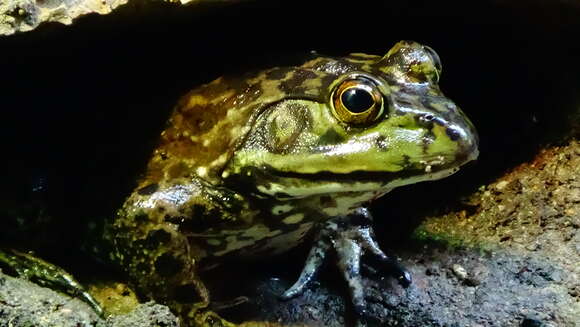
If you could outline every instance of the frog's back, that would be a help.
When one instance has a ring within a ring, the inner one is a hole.
[[[195,175],[214,184],[219,184],[221,171],[251,128],[252,122],[267,106],[286,98],[306,98],[317,101],[322,101],[326,95],[319,86],[325,84],[322,79],[333,79],[335,75],[321,70],[322,66],[335,60],[328,58],[318,58],[314,60],[306,60],[301,67],[277,67],[248,75],[244,78],[235,78],[221,77],[209,83],[192,90],[180,99],[171,116],[149,163],[140,187],[171,178]]]
[[[158,146],[155,150],[149,163],[141,186],[159,182],[164,179],[170,179],[195,174],[211,180],[217,179],[220,169],[230,157],[235,144],[246,132],[245,127],[258,103],[256,101],[263,93],[257,84],[239,83],[235,84],[230,80],[220,78],[193,90],[181,98],[167,124],[166,129],[162,132]]]

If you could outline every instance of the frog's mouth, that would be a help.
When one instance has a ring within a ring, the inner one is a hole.
[[[425,175],[425,180],[432,180],[442,178],[454,173],[463,165],[477,158],[479,153],[476,145],[467,151],[462,151],[454,155],[442,154],[435,154],[417,159],[404,158],[403,162],[399,163],[400,170],[396,171],[378,171],[356,170],[344,173],[330,170],[322,170],[314,173],[310,173],[287,171],[283,171],[269,165],[263,165],[261,169],[264,175],[271,175],[273,179],[280,178],[286,178],[316,181],[335,181],[352,183],[361,182],[389,183],[392,181],[400,179],[410,179]]]
[[[346,193],[351,192],[378,192],[385,193],[397,187],[425,181],[437,180],[451,175],[458,171],[460,165],[472,160],[471,156],[459,161],[451,161],[445,164],[438,161],[424,161],[409,168],[397,172],[377,171],[354,171],[347,173],[338,173],[330,171],[322,171],[315,173],[306,173],[281,171],[269,166],[263,166],[259,168],[248,168],[234,179],[237,186],[244,185],[252,188],[251,193],[278,198],[301,198],[312,195]]]

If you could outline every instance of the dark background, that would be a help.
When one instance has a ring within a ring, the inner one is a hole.
[[[15,242],[25,246],[50,241],[40,252],[65,266],[70,265],[69,255],[76,255],[86,216],[108,216],[120,204],[131,189],[172,107],[180,96],[195,86],[220,76],[292,62],[296,55],[314,50],[323,54],[338,55],[356,52],[383,54],[400,39],[411,39],[428,45],[437,51],[443,63],[442,90],[462,108],[474,123],[480,134],[480,159],[449,179],[406,187],[375,203],[377,231],[386,247],[395,248],[407,238],[421,215],[456,204],[460,198],[518,164],[531,158],[543,144],[558,140],[570,130],[570,117],[580,105],[580,5],[555,1],[479,1],[475,2],[423,1],[358,1],[347,4],[331,1],[249,1],[230,5],[222,4],[185,7],[159,3],[125,7],[108,16],[91,15],[77,20],[73,26],[47,24],[32,32],[0,38],[0,209],[1,217],[0,246]]]

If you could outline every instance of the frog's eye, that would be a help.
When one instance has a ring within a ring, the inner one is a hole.
[[[438,82],[442,71],[442,66],[441,61],[437,53],[431,48],[427,46],[422,46],[431,58],[433,63],[433,65],[436,71],[435,82]]]
[[[360,77],[346,80],[339,84],[332,95],[333,101],[334,113],[337,118],[343,122],[355,125],[362,125],[371,123],[377,119],[381,114],[383,110],[383,98],[381,93],[374,82],[366,78]]]

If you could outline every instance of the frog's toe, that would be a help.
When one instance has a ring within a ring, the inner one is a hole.
[[[360,259],[362,255],[362,249],[360,243],[350,238],[341,238],[336,241],[335,246],[338,256],[338,267],[347,282],[349,287],[354,308],[358,315],[364,316],[366,312],[366,306],[360,270]]]
[[[381,271],[381,273],[385,272],[393,277],[398,281],[400,285],[406,288],[412,283],[412,275],[403,266],[399,264],[397,260],[386,255],[380,248],[374,238],[373,232],[370,226],[361,228],[357,231],[359,240],[364,249],[372,254],[382,265],[385,269]],[[374,271],[372,272],[376,273],[378,272]]]
[[[384,262],[388,265],[388,273],[395,278],[402,287],[406,288],[410,286],[412,282],[412,277],[411,273],[402,266],[394,259],[389,258],[388,262]]]
[[[330,246],[329,240],[325,232],[321,232],[317,240],[311,249],[308,256],[304,267],[297,281],[287,290],[280,296],[281,299],[286,300],[290,299],[303,293],[307,286],[311,283],[322,264]]]

